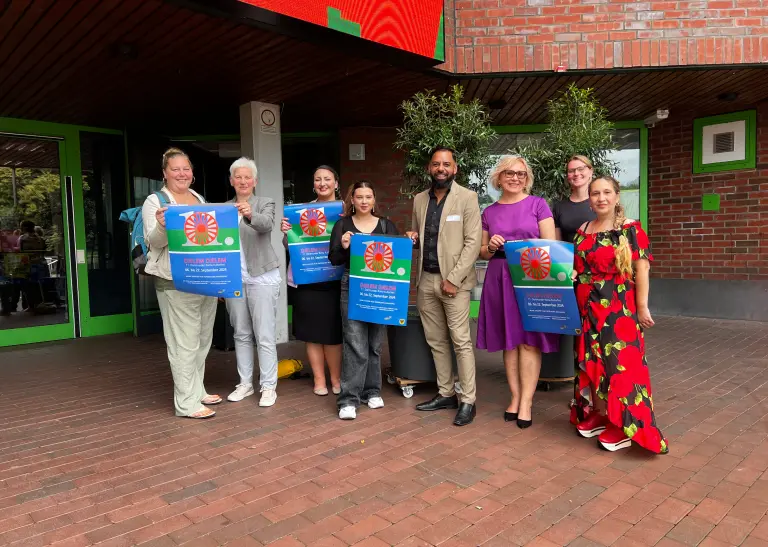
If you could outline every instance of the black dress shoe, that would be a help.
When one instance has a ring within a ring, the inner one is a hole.
[[[530,427],[532,424],[532,419],[530,420],[523,420],[518,418],[517,421],[517,425],[520,429],[524,429]]]
[[[457,426],[464,426],[470,424],[474,419],[476,415],[476,405],[467,403],[461,403],[458,411],[454,420],[453,424]]]
[[[504,421],[506,422],[510,422],[517,421],[518,417],[518,413],[512,413],[505,411],[504,414]]]
[[[434,398],[427,402],[416,405],[416,409],[420,411],[432,411],[444,409],[454,409],[458,408],[458,401],[456,396],[444,397],[439,394],[434,397]]]

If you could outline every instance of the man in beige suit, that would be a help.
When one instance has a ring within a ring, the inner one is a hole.
[[[417,306],[419,310],[427,341],[431,348],[436,368],[439,393],[430,401],[417,405],[417,410],[428,411],[459,408],[453,424],[461,426],[471,423],[476,415],[475,360],[469,325],[470,291],[476,284],[475,263],[479,254],[482,236],[481,217],[477,194],[453,182],[457,172],[456,153],[451,149],[440,147],[433,151],[428,168],[432,181],[432,187],[414,197],[412,231],[407,233],[419,248]],[[460,405],[456,397],[451,350],[451,342],[456,354],[461,388]]]

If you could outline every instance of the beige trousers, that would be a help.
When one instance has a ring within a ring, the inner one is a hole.
[[[417,305],[427,341],[432,351],[436,369],[439,392],[441,396],[451,396],[455,394],[451,346],[451,342],[457,357],[458,372],[461,389],[460,400],[464,403],[474,404],[476,399],[475,359],[470,330],[469,316],[470,308],[470,291],[459,290],[454,299],[443,294],[441,288],[442,276],[422,271],[417,294]]]
[[[192,294],[176,290],[172,281],[156,277],[155,286],[163,323],[163,330],[174,383],[174,398],[175,412],[177,416],[188,416],[203,409],[201,402],[207,395],[203,383],[205,363],[212,341],[217,302],[217,298]]]

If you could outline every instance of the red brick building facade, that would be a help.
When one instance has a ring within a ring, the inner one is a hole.
[[[758,1],[610,1],[578,2],[571,0],[445,0],[446,61],[435,68],[449,80],[463,84],[468,97],[488,103],[494,123],[511,132],[532,130],[524,125],[544,122],[547,102],[570,83],[593,88],[615,122],[640,122],[658,109],[669,109],[669,118],[647,127],[642,147],[641,195],[647,198],[640,213],[651,236],[654,252],[652,304],[661,313],[768,320],[768,173],[768,110],[763,103],[768,93],[755,90],[768,84],[768,37],[762,27],[768,20],[768,8]],[[410,213],[410,201],[398,195],[402,157],[392,149],[394,128],[357,128],[340,131],[342,177],[346,184],[363,177],[379,182],[385,211],[405,230]],[[694,120],[701,117],[756,110],[755,167],[694,174]],[[348,160],[348,144],[365,144],[370,155],[362,162]],[[703,210],[705,196],[719,196],[719,210]],[[500,99],[506,106],[492,105]]]

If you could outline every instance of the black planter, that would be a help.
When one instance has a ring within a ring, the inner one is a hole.
[[[391,376],[398,378],[421,382],[437,382],[435,366],[430,347],[426,341],[422,324],[416,306],[410,306],[408,316],[408,324],[404,327],[397,327],[391,326],[387,328],[388,341],[391,363]],[[456,355],[451,348],[454,370],[456,369]]]
[[[573,378],[575,373],[574,352],[574,345],[575,337],[563,334],[560,338],[560,348],[558,352],[554,353],[546,353],[542,354],[542,363],[540,377],[546,381],[567,380]]]

